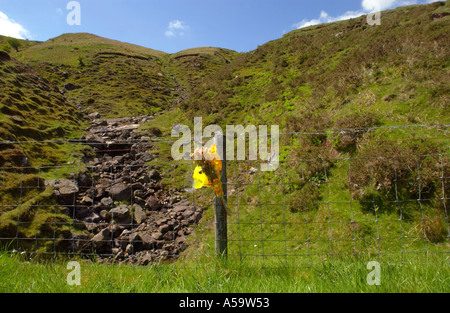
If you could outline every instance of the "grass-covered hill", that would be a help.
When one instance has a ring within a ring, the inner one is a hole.
[[[66,138],[79,138],[83,133],[85,124],[82,115],[59,91],[51,82],[41,76],[32,68],[21,63],[5,54],[3,60],[0,61],[0,140],[16,142],[9,144],[1,144],[0,166],[16,166],[45,164],[49,165],[66,160],[66,151],[55,145],[47,145],[49,146],[20,144],[20,142],[52,140]],[[25,162],[23,158],[27,158],[31,163]]]
[[[229,177],[230,205],[234,213],[229,219],[230,253],[273,256],[349,253],[419,252],[425,249],[448,252],[448,197],[450,185],[446,179],[450,176],[448,126],[417,127],[421,125],[449,124],[450,10],[450,2],[446,1],[425,5],[403,7],[383,12],[381,26],[369,26],[364,17],[295,30],[248,53],[240,53],[220,48],[195,48],[171,54],[86,34],[66,34],[42,43],[24,43],[18,53],[10,49],[9,53],[14,60],[0,61],[2,140],[42,140],[64,137],[81,137],[84,124],[77,112],[100,112],[103,118],[162,113],[142,128],[157,127],[167,136],[175,123],[192,125],[194,116],[202,116],[204,124],[280,125],[281,131],[288,134],[280,136],[280,167],[277,173],[249,173],[249,164],[231,164]],[[170,148],[161,145],[158,158],[152,161],[165,174],[171,174],[172,187],[183,187],[190,173],[189,166],[171,167]],[[36,147],[12,145],[4,147],[11,150],[23,149],[18,155],[29,155],[33,166],[45,162],[57,165],[65,160]],[[209,244],[201,245],[207,255],[214,244],[212,227],[214,219],[213,210],[207,210],[196,235]],[[54,145],[51,149],[73,153],[67,146]],[[19,165],[20,160],[3,159],[3,164]],[[37,153],[43,157],[35,162]]]
[[[275,173],[248,175],[248,165],[230,166],[229,189],[233,190],[229,199],[235,213],[230,219],[231,252],[237,254],[286,256],[292,254],[302,255],[369,252],[378,253],[418,252],[427,249],[448,250],[448,197],[450,185],[443,178],[449,174],[449,146],[448,127],[423,128],[418,125],[449,124],[450,15],[450,5],[448,1],[425,5],[409,6],[383,12],[381,26],[368,26],[365,16],[345,21],[309,27],[293,31],[250,52],[241,54],[199,82],[188,100],[180,104],[178,113],[169,112],[153,123],[173,121],[193,126],[193,116],[202,116],[204,125],[215,123],[221,125],[280,125],[281,131],[288,134],[280,136],[280,169]],[[212,224],[205,222],[203,231],[199,231],[198,237],[209,238],[213,248]],[[210,222],[214,220],[213,212],[203,218]]]
[[[200,48],[171,55],[155,50],[83,33],[65,34],[22,50],[13,56],[25,63],[38,68],[40,73],[60,89],[64,91],[69,101],[77,105],[86,112],[93,112],[97,111],[105,117],[129,116],[149,114],[170,108],[177,99],[187,98],[184,88],[192,89],[191,85],[196,83],[201,78],[212,72],[233,58],[237,53],[225,49],[213,48]]]
[[[25,63],[37,68],[41,75],[47,79],[64,92],[70,102],[77,105],[86,112],[99,111],[104,117],[127,116],[152,113],[167,107],[170,102],[170,91],[171,81],[166,78],[162,70],[162,58],[166,54],[159,51],[83,33],[78,34],[66,34],[26,49],[13,56]]]
[[[403,7],[382,13],[382,25],[373,27],[368,25],[365,16],[345,21],[309,27],[293,31],[278,39],[263,45],[253,51],[241,55],[218,72],[208,77],[194,92],[190,102],[183,104],[186,109],[195,109],[208,115],[212,121],[277,122],[288,128],[287,121],[291,118],[298,119],[297,130],[336,128],[341,128],[342,118],[355,112],[361,115],[369,114],[374,118],[371,123],[364,125],[350,124],[345,126],[368,126],[377,122],[384,124],[433,123],[448,121],[449,83],[448,77],[450,16],[435,17],[440,12],[450,12],[449,1],[425,5]],[[310,114],[318,117],[311,120]]]

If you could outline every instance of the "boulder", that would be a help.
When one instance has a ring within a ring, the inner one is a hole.
[[[101,248],[107,244],[111,239],[111,233],[109,229],[107,228],[105,228],[92,238],[92,242],[94,246],[95,249],[97,249]]]
[[[129,208],[125,205],[120,205],[120,206],[113,209],[109,212],[111,216],[112,219],[119,221],[123,221],[129,218],[130,216],[130,212]]]
[[[68,205],[73,205],[75,202],[76,196],[79,190],[79,189],[76,183],[72,180],[67,179],[63,178],[64,179],[56,180],[51,180],[45,183],[52,186],[53,186],[58,202],[61,203]]]
[[[145,212],[142,208],[142,207],[137,204],[133,204],[134,214],[134,219],[137,224],[140,224],[144,222],[147,217],[146,213]]]
[[[96,223],[100,222],[101,218],[98,214],[94,213],[92,213],[84,219],[85,222],[90,223]]]
[[[162,206],[158,199],[156,197],[152,196],[151,196],[147,199],[146,203],[146,207],[150,209],[148,210],[155,211],[159,210]]]
[[[157,232],[152,233],[152,237],[156,240],[161,240],[163,238],[163,234],[161,232],[157,231]]]
[[[117,183],[111,187],[109,191],[109,193],[114,200],[119,201],[130,201],[132,196],[131,190],[130,186],[124,183]]]
[[[110,208],[113,207],[114,203],[112,199],[113,198],[107,197],[106,198],[102,198],[101,203],[102,206],[106,208]]]

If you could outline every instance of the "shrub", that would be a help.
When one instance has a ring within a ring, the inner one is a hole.
[[[22,45],[21,41],[19,39],[13,38],[7,38],[6,41],[9,45],[12,48],[16,50],[16,52],[19,52],[19,49]]]

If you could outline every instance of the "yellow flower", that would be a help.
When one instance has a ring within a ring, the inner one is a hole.
[[[193,187],[196,189],[200,189],[205,186],[209,185],[209,182],[207,176],[202,172],[202,168],[201,166],[197,166],[194,171],[193,178],[194,179],[194,183]]]

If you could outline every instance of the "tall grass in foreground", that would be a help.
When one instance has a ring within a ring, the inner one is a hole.
[[[70,259],[62,257],[47,259],[30,259],[18,254],[0,253],[0,292],[50,293],[54,292],[71,293],[239,293],[321,293],[325,292],[340,293],[348,292],[357,293],[376,293],[380,292],[397,293],[414,293],[419,292],[445,293],[450,292],[450,268],[449,257],[445,255],[430,255],[427,259],[414,257],[404,257],[402,263],[400,260],[380,261],[381,269],[381,285],[368,285],[366,276],[372,271],[367,269],[368,259],[342,258],[307,264],[295,263],[296,266],[268,265],[232,261],[224,262],[210,259],[199,260],[195,263],[184,263],[157,265],[142,267],[97,264],[87,260],[77,259],[81,266],[81,286],[71,286],[67,285],[67,275],[72,271],[65,268]]]

